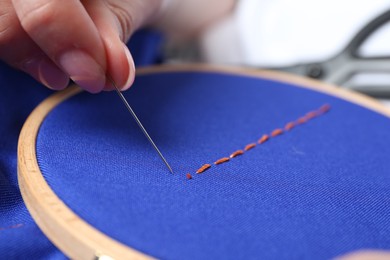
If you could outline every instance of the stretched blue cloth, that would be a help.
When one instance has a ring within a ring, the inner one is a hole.
[[[5,65],[0,63],[0,84],[1,88],[0,101],[0,259],[24,259],[28,258],[37,259],[63,259],[64,257],[48,240],[42,233],[31,218],[24,204],[18,187],[17,178],[17,141],[20,130],[25,120],[34,107],[47,96],[51,93],[51,92],[20,72],[16,72]]]
[[[5,64],[0,62],[0,176],[0,259],[65,259],[66,257],[44,236],[30,216],[23,202],[19,189],[17,181],[17,142],[20,130],[25,120],[32,110],[36,106],[45,98],[53,92],[45,88],[26,75],[20,72],[10,68]],[[153,32],[141,31],[134,36],[129,44],[130,49],[137,65],[143,66],[158,61],[158,55],[162,38],[160,34]]]
[[[37,155],[40,167],[46,180],[57,195],[77,214],[87,222],[111,237],[133,248],[158,258],[169,259],[328,259],[350,251],[364,248],[379,249],[390,249],[390,119],[359,106],[331,96],[285,83],[249,77],[205,72],[178,72],[174,73],[159,73],[137,77],[135,84],[125,95],[154,140],[174,169],[175,175],[170,174],[114,92],[95,95],[82,93],[62,103],[49,114],[40,129],[37,142]],[[332,107],[329,112],[296,127],[220,165],[212,163],[277,129],[326,103]],[[206,162],[213,165],[201,175],[194,173]],[[194,177],[189,180],[185,177],[188,172]]]

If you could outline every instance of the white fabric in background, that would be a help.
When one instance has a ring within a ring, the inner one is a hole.
[[[390,0],[366,0],[362,1],[342,0],[239,0],[235,13],[220,23],[211,28],[204,36],[202,40],[202,48],[206,61],[214,63],[223,63],[256,66],[284,66],[302,62],[321,61],[329,58],[340,52],[343,48],[362,27],[374,18],[390,8]],[[362,51],[363,55],[390,54],[390,24],[386,28],[378,31],[364,46]]]

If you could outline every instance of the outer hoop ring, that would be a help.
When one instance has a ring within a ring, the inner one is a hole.
[[[23,127],[19,137],[18,150],[18,180],[22,196],[29,211],[38,225],[49,239],[62,251],[72,259],[92,259],[107,256],[116,259],[147,259],[151,257],[118,242],[91,226],[78,216],[68,207],[60,199],[51,189],[41,173],[36,156],[36,140],[41,124],[52,109],[65,100],[81,92],[79,88],[74,86],[51,96],[38,105],[28,118]],[[138,70],[137,75],[145,75],[155,73],[182,72],[213,72],[245,76],[269,79],[292,84],[334,96],[362,106],[386,116],[390,118],[390,110],[375,100],[365,96],[348,90],[342,89],[317,81],[279,72],[226,67],[207,66],[194,64],[190,65],[149,67]]]

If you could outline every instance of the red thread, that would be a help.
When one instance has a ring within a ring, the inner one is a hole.
[[[318,112],[318,116],[319,115],[323,114],[329,111],[331,107],[330,106],[329,104],[326,104],[322,106],[318,109],[319,114]]]
[[[305,115],[305,118],[308,120],[310,120],[316,117],[317,116],[317,112],[316,111],[312,111],[308,113]]]
[[[269,136],[266,134],[264,134],[258,141],[259,144],[263,144],[264,143],[268,140],[269,140]]]
[[[19,228],[23,226],[23,224],[15,224],[17,225],[13,225],[8,227],[4,227],[0,228],[0,231],[6,230]]]
[[[205,164],[195,172],[198,174],[202,173],[211,167],[211,165],[209,164]]]
[[[303,124],[307,122],[308,120],[304,117],[302,117],[298,119],[297,122],[299,124]]]
[[[233,158],[243,154],[244,152],[242,150],[238,150],[234,152],[230,155],[230,158]]]
[[[246,151],[247,151],[254,148],[256,145],[256,143],[253,143],[246,145],[244,149]]]
[[[294,122],[290,122],[286,124],[285,127],[284,127],[286,131],[289,131],[295,127],[295,123]]]
[[[279,128],[274,130],[273,130],[271,134],[271,137],[275,137],[279,135],[283,134],[283,130]]]
[[[284,128],[287,132],[288,131],[299,125],[303,124],[312,119],[323,114],[328,112],[331,108],[330,104],[326,104],[322,106],[317,110],[309,112],[304,116],[299,118],[296,123],[292,122],[287,123]],[[280,135],[284,133],[283,129],[277,128],[270,133],[271,137],[275,137]],[[257,142],[258,144],[262,144],[269,140],[270,136],[265,133]],[[212,166],[209,164],[205,164],[195,172],[198,174],[202,173]],[[237,150],[230,155],[230,158],[234,158],[245,153],[243,150]],[[215,166],[226,162],[230,160],[228,157],[224,157],[214,162]],[[256,143],[252,143],[245,146],[244,150],[247,151],[256,147]],[[189,173],[186,174],[187,179],[192,179],[192,175]],[[17,228],[15,227],[9,227],[12,228]],[[2,229],[0,228],[0,230],[4,230]],[[23,224],[18,224],[21,225]]]
[[[224,157],[220,159],[213,163],[216,165],[218,165],[229,161],[230,159],[228,157]]]

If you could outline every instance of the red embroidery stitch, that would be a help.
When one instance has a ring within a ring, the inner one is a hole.
[[[328,104],[324,104],[326,105],[321,106],[318,111],[319,113],[316,114],[321,115],[329,111],[330,109],[330,105]]]
[[[305,118],[308,120],[315,118],[317,115],[318,114],[314,111],[312,111],[308,113],[305,115]]]
[[[224,157],[220,159],[213,163],[216,165],[218,165],[229,161],[230,159],[228,157]]]
[[[307,122],[307,119],[304,117],[302,117],[298,119],[297,122],[299,124],[303,124]]]
[[[266,134],[264,134],[258,141],[259,144],[262,144],[268,140],[269,140],[269,136]]]
[[[202,173],[211,167],[211,165],[209,164],[205,164],[195,172],[198,174]]]
[[[291,130],[291,129],[308,121],[316,117],[328,112],[331,108],[329,104],[324,104],[326,105],[321,106],[318,110],[309,112],[305,116],[300,118],[296,122],[298,123],[291,122],[287,123],[284,128],[287,131]],[[275,137],[284,133],[283,129],[278,128],[271,132],[271,137]],[[205,164],[195,172],[198,174],[202,173],[212,166],[209,164]],[[258,140],[258,144],[262,144],[269,140],[269,135],[265,134]],[[230,155],[230,158],[234,158],[240,155],[244,154],[244,150],[237,150]],[[230,160],[229,158],[225,157],[214,162],[215,166],[221,164]],[[256,143],[250,143],[243,149],[247,151],[256,147]],[[192,179],[191,174],[187,173],[186,175],[187,179]]]
[[[244,152],[242,150],[238,150],[234,152],[230,155],[230,158],[233,158],[243,154]]]
[[[272,131],[271,136],[274,137],[278,136],[279,135],[283,134],[283,130],[281,129],[274,129],[276,130]]]
[[[294,128],[295,126],[294,122],[290,122],[285,125],[285,130],[288,131]]]
[[[6,227],[4,227],[0,228],[0,231],[6,230],[19,228],[23,226],[23,224],[17,224],[12,226]]]
[[[252,144],[247,144],[249,145],[245,146],[244,150],[247,151],[254,148],[256,145],[255,143],[250,143]]]

